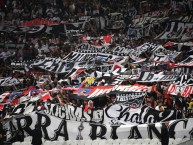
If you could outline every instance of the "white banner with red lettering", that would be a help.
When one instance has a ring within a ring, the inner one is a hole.
[[[187,86],[189,85],[183,86],[178,86],[175,84],[171,84],[168,88],[167,94],[176,95],[179,93],[181,94],[181,96],[185,97],[189,97],[191,93],[192,95],[193,93],[193,86]]]

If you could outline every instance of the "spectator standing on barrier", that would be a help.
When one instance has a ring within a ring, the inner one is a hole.
[[[35,128],[36,129],[32,130],[32,140],[31,144],[34,145],[42,145],[42,134],[40,126],[37,124],[36,123]]]
[[[3,118],[4,117],[0,116],[0,145],[4,145],[4,136],[5,132],[4,131],[2,121],[3,123]]]

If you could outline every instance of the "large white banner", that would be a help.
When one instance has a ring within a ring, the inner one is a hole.
[[[113,125],[93,123],[83,122],[69,121],[46,114],[38,113],[39,112],[34,112],[30,114],[25,116],[19,116],[15,117],[9,121],[5,124],[6,134],[7,140],[10,140],[14,135],[15,131],[19,129],[23,131],[25,135],[32,135],[32,130],[34,129],[35,123],[39,125],[42,132],[43,136],[46,140],[76,140],[85,139],[83,140],[91,139],[93,140],[98,138],[103,139],[126,139],[137,138],[135,139],[144,138],[161,138],[161,123],[151,124],[146,124],[134,126],[122,125]],[[193,133],[193,117],[188,119],[170,121],[169,126],[168,126],[170,138],[188,138],[192,137]]]
[[[136,107],[136,109],[132,108],[133,102],[131,102],[127,101],[132,104],[131,106],[127,105],[128,106],[118,104],[110,105],[107,107],[103,109],[90,109],[86,112],[85,113],[84,108],[80,107],[76,107],[71,105],[68,105],[60,106],[56,104],[45,104],[45,114],[57,117],[58,118],[67,120],[76,121],[80,122],[83,118],[85,122],[96,123],[114,125],[120,124],[125,125],[135,125],[147,123],[155,123],[163,121],[168,121],[176,119],[181,119],[182,114],[180,111],[174,110],[165,110],[164,112],[158,111],[153,108],[150,108],[146,106],[142,107]],[[15,115],[23,114],[26,115],[34,111],[34,106],[22,104],[20,104],[14,109],[12,114]]]

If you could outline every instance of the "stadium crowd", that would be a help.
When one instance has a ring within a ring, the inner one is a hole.
[[[138,1],[129,0],[127,1],[115,1],[117,0],[110,1],[106,0],[102,1],[94,0],[79,0],[77,1],[57,0],[53,2],[45,1],[31,0],[21,1],[19,0],[7,1],[1,0],[1,22],[10,22],[15,25],[18,25],[23,22],[36,18],[50,19],[51,20],[60,22],[63,21],[75,21],[76,17],[83,16],[92,16],[99,15],[104,17],[113,12],[119,12],[124,15],[128,13],[128,11],[133,10],[137,14],[143,15],[144,13],[149,12],[156,10],[169,9],[171,2],[166,0],[164,1],[147,1],[144,3],[138,0]],[[29,60],[44,57],[59,57],[63,58],[75,49],[76,44],[80,44],[82,40],[80,36],[70,40],[69,41],[68,37],[54,34],[53,35],[43,34],[35,37],[31,36],[25,36],[18,34],[8,34],[1,38],[1,42],[25,43],[24,49],[18,48],[15,51],[15,56],[10,60],[8,59],[1,61],[1,77],[5,77],[9,76],[16,77],[24,77],[24,81],[17,87],[20,89],[26,87],[26,84],[29,83],[27,86],[34,85],[36,81],[34,77],[31,77],[32,75],[15,72],[7,65],[12,60]],[[118,44],[122,44],[124,46],[131,46],[132,49],[146,42],[151,42],[163,44],[168,40],[154,40],[153,38],[164,30],[163,26],[159,25],[152,29],[149,37],[144,37],[140,39],[136,40],[129,40],[121,39],[127,37],[127,29],[122,29],[117,32],[113,32],[114,38],[109,50],[114,47]],[[165,91],[161,89],[163,85],[157,84],[159,89],[152,94],[147,95],[152,99],[146,99],[144,103],[145,104],[152,101],[151,107],[162,106],[163,104],[162,110],[174,107],[174,97],[165,96]],[[60,85],[63,87],[64,85],[59,83],[58,81],[61,77],[50,73],[50,78],[49,82],[52,81],[53,82],[49,84],[47,81],[43,86],[42,84],[42,89],[52,89]],[[180,109],[186,108],[185,111],[188,108],[192,108],[191,101],[193,100],[190,98],[182,99],[187,103],[183,103]],[[57,97],[56,102],[59,102],[58,98],[67,98],[67,100],[61,102],[66,103],[70,101],[65,92],[61,92],[61,95],[54,94],[54,97]],[[188,8],[184,6],[179,12],[186,14],[190,13]],[[3,56],[10,53],[8,49],[2,49],[1,56]],[[178,58],[177,62],[183,60],[186,56],[188,52],[184,52],[181,58],[182,59]],[[112,31],[102,32],[102,30],[93,30],[99,34],[104,33],[112,33]],[[5,88],[1,92],[5,90],[8,91],[9,89],[12,91],[15,89],[12,87],[10,88]],[[128,22],[127,18],[130,18],[129,23],[132,19],[131,16],[125,17],[125,22]],[[92,36],[91,32],[85,30],[85,34]],[[171,10],[170,15],[180,15],[172,11]],[[73,100],[76,105],[80,105],[80,103]],[[130,68],[137,66],[131,64]],[[26,83],[26,82],[29,78],[31,80]],[[95,70],[88,70],[90,72]]]
[[[48,99],[46,101],[38,100],[34,102],[37,111],[45,111],[44,103],[50,103],[62,105],[69,104],[80,107],[84,107],[84,111],[88,111],[88,109],[99,108],[103,108],[114,103],[116,95],[107,95],[101,98],[97,98],[93,100],[83,100],[77,99],[72,96],[72,91],[68,91],[61,89],[68,87],[65,81],[58,81],[61,80],[68,79],[64,75],[43,71],[39,69],[33,69],[27,72],[21,72],[17,70],[13,70],[10,65],[12,61],[26,61],[48,57],[58,57],[63,58],[75,49],[76,45],[82,43],[82,37],[74,37],[69,39],[68,36],[57,34],[48,34],[44,33],[40,35],[27,35],[11,33],[1,33],[0,43],[23,43],[25,44],[23,48],[19,47],[14,50],[15,55],[13,57],[5,58],[3,56],[9,55],[11,52],[2,46],[0,56],[2,57],[0,62],[0,77],[24,78],[22,82],[16,86],[7,86],[1,87],[1,94],[5,92],[12,92],[20,90],[23,91],[31,86],[44,91],[54,90],[50,92],[52,100]],[[121,13],[124,17],[124,22],[128,25],[132,25],[133,15],[127,15],[131,9],[136,15],[140,15],[157,10],[163,10],[170,9],[172,4],[170,0],[149,0],[142,2],[139,0],[72,0],[74,1],[66,0],[56,0],[52,1],[46,0],[0,0],[0,18],[1,24],[6,22],[17,25],[36,18],[47,19],[57,22],[63,23],[68,22],[75,22],[78,17],[83,16],[87,16],[96,17],[100,16],[104,17],[108,17],[108,14],[116,12]],[[142,83],[152,87],[151,91],[148,92],[143,102],[143,106],[148,106],[154,108],[159,111],[170,109],[180,110],[185,113],[180,118],[193,117],[193,96],[191,93],[190,97],[184,97],[180,94],[172,95],[167,94],[167,88],[170,83],[156,82],[154,83]],[[106,29],[104,30],[98,29],[91,24],[91,29],[85,30],[83,35],[86,35],[96,37],[107,34],[113,34],[112,44],[108,48],[109,51],[118,44],[135,48],[146,42],[153,42],[161,45],[165,44],[168,40],[155,40],[153,39],[165,29],[165,24],[155,25],[150,31],[150,35],[136,40],[124,39],[128,37],[128,28],[117,30],[110,30]],[[177,11],[170,11],[168,15],[173,16],[191,14],[190,9],[185,5]],[[12,101],[2,110],[2,116],[11,115],[15,105]],[[82,73],[82,81],[84,79],[95,71],[94,69],[89,69]],[[174,61],[178,62],[184,60],[189,54],[184,50],[179,58]],[[47,79],[44,83],[38,84],[40,75],[46,75]],[[105,78],[102,78],[100,83],[96,83],[92,85],[98,86],[105,85]],[[125,68],[135,68],[142,67],[131,63],[131,65],[126,65]],[[40,94],[38,92],[31,92],[31,98],[32,98]],[[134,81],[126,81],[125,85],[137,83]],[[19,95],[15,95],[13,100],[22,97]],[[145,58],[149,54],[144,54]],[[156,66],[151,69],[156,70]],[[175,40],[179,42],[181,40]],[[85,85],[83,81],[82,85]]]

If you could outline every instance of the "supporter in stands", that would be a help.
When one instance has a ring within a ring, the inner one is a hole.
[[[81,106],[84,110],[86,108],[84,107],[88,105],[88,100],[84,100],[81,105],[80,108]]]
[[[5,107],[8,108],[10,111],[11,113],[13,111],[15,107],[13,103],[11,102]]]
[[[167,104],[168,102],[168,109],[174,109],[174,101],[175,97],[169,94],[168,95],[167,102],[168,100]]]
[[[189,109],[193,109],[193,98],[191,98],[191,100],[188,105],[189,105],[188,108]]]
[[[155,101],[154,97],[147,95],[146,98],[146,104],[144,104],[152,108],[155,108],[157,103],[156,104],[156,99]]]
[[[93,101],[91,100],[90,99],[86,105],[86,101],[85,103],[84,112],[87,112],[88,110],[93,109],[95,108],[93,104]]]
[[[175,108],[178,112],[177,116],[179,117],[177,118],[185,118],[185,115],[183,109],[184,108],[181,98],[180,99],[176,97],[175,102],[174,108],[175,106]]]
[[[102,80],[98,82],[97,86],[104,86],[106,82],[104,78],[102,79],[100,79]]]
[[[3,123],[3,118],[4,117],[0,116],[0,144],[3,145],[4,145],[5,134],[5,130],[4,132],[2,121]]]
[[[190,108],[191,99],[192,98],[188,97],[183,100],[186,102],[186,106],[187,106],[189,110]]]
[[[58,102],[59,100],[59,105],[62,106],[63,106],[68,103],[67,102],[66,98],[63,97],[61,93],[60,92],[57,96]]]
[[[193,118],[193,109],[188,109],[186,116],[186,118]]]
[[[56,0],[56,3],[45,3],[42,1],[35,2],[32,0],[19,1],[16,0],[12,1],[5,1],[6,5],[5,12],[0,12],[1,17],[15,25],[35,18],[42,18],[46,20],[52,20],[60,22],[68,21],[69,22],[76,22],[77,16],[78,15],[94,16],[94,18],[101,16],[102,18],[111,17],[108,13],[118,12],[129,17],[129,19],[126,17],[122,19],[127,19],[127,24],[130,24],[130,21],[134,16],[127,14],[133,8],[135,14],[143,13],[147,11],[157,10],[163,6],[160,1],[159,3],[148,2],[152,5],[146,5],[147,7],[141,11],[140,5],[141,1],[137,0],[130,3],[130,5],[125,1],[116,0],[112,1],[108,0],[97,1],[91,0],[86,0],[82,3],[78,1],[71,1],[65,4],[60,0]],[[16,43],[26,43],[22,51],[19,49],[16,51],[15,60],[24,60],[24,61],[32,59],[48,57],[48,56],[55,57],[59,57],[63,58],[75,49],[75,44],[81,41],[81,37],[78,41],[70,35],[64,37],[63,34],[59,36],[43,34],[41,36],[31,35],[24,36],[24,34],[9,33],[1,34],[1,39],[2,43],[6,42]],[[166,90],[163,86],[165,84],[155,83],[151,92],[144,100],[144,105],[154,108],[159,111],[167,110],[176,108],[175,109],[182,112],[187,110],[187,105],[189,105],[189,109],[186,116],[191,118],[193,115],[193,100],[186,99],[186,103],[182,96],[177,96],[167,95]],[[57,89],[68,86],[64,81],[60,84],[58,83],[59,77],[54,74],[50,74],[53,77],[40,85],[41,90],[49,91],[53,99],[53,100],[47,99],[47,104],[58,104],[61,106],[68,104],[75,106],[79,106],[84,107],[84,112],[86,112],[90,109],[97,107],[95,100],[84,101],[84,104],[81,106],[79,100],[71,98],[70,93],[66,93],[66,91],[62,91],[62,94],[55,92],[54,93],[50,91],[55,88]],[[155,42],[163,45],[164,41],[155,41],[154,39],[165,27],[160,24],[153,27],[150,31],[150,36],[135,40],[127,40],[126,34],[127,30],[116,30],[110,30],[106,29],[107,32],[103,32],[109,34],[114,33],[114,42],[110,47],[114,48],[117,44],[121,44],[121,46],[128,46],[131,48],[135,48],[146,42]],[[100,26],[102,24],[96,24],[95,21],[91,21],[85,31],[85,34],[92,36],[102,36],[102,33]],[[30,75],[23,77],[22,89],[31,86],[31,85],[36,86],[36,80],[33,75]],[[8,61],[0,62],[1,76],[6,77],[12,76],[10,69],[7,65]],[[107,96],[103,101],[105,107],[115,104],[116,96]],[[33,133],[33,139],[32,144],[36,145],[41,144],[40,138],[36,139],[36,133],[41,138],[40,132],[42,132],[36,128]],[[137,66],[140,68],[142,66],[142,71],[155,70],[160,69],[156,66],[148,66],[148,64],[142,64]],[[36,101],[36,110],[40,111],[44,110],[44,103],[40,101]],[[178,62],[186,58],[190,55],[185,49],[179,58],[175,61]],[[130,63],[129,69],[135,69],[137,65],[132,63],[134,61],[130,58],[126,63]],[[105,86],[108,82],[103,77],[98,83],[97,86]],[[168,138],[167,123],[162,126],[166,136]],[[11,54],[7,53],[7,49],[0,54],[0,57],[4,57]],[[11,102],[9,107],[11,108],[7,110],[8,115],[13,110],[14,106]],[[110,63],[115,63],[112,59],[112,54],[106,59]],[[131,35],[132,39],[136,39],[137,35],[136,30]],[[145,53],[141,56],[144,58],[148,58],[151,54]],[[15,89],[12,87],[7,87],[7,91],[11,92]],[[162,144],[168,144],[168,140],[163,141],[165,137],[162,137]],[[96,44],[96,42],[92,37],[89,43]],[[1,127],[0,129],[0,145],[1,143]],[[85,78],[86,74],[84,73],[81,77]],[[133,85],[135,81],[129,81]],[[88,75],[93,72],[88,71]],[[37,95],[32,94],[32,98]],[[182,114],[180,118],[184,118]],[[6,87],[2,90],[5,91]],[[60,76],[64,77],[63,74]]]
[[[58,98],[59,96],[58,97],[59,93],[53,93],[52,96],[53,100],[51,102],[54,104],[58,104],[59,102]]]
[[[155,108],[155,110],[162,111],[164,111],[165,110],[162,104],[162,101],[160,100],[159,99],[158,104]]]
[[[42,112],[43,113],[45,109],[44,105],[45,103],[41,100],[39,100],[35,102],[35,104],[36,108],[35,108],[38,112]]]
[[[77,100],[75,99],[69,99],[72,100],[68,103],[71,105],[76,107],[77,105]]]
[[[169,99],[165,98],[163,104],[164,110],[168,109],[168,100]]]
[[[49,99],[48,98],[46,102],[49,106],[51,104],[51,100]]]
[[[107,100],[106,103],[105,107],[115,104],[116,96],[112,95],[106,95]]]
[[[6,117],[11,117],[12,113],[12,112],[9,108],[5,108],[5,113]]]
[[[186,111],[188,107],[184,99],[184,96],[183,98],[179,92],[175,98],[175,104],[176,104],[178,109],[181,110],[185,111],[185,109]],[[175,106],[175,108],[176,108],[176,107]]]

